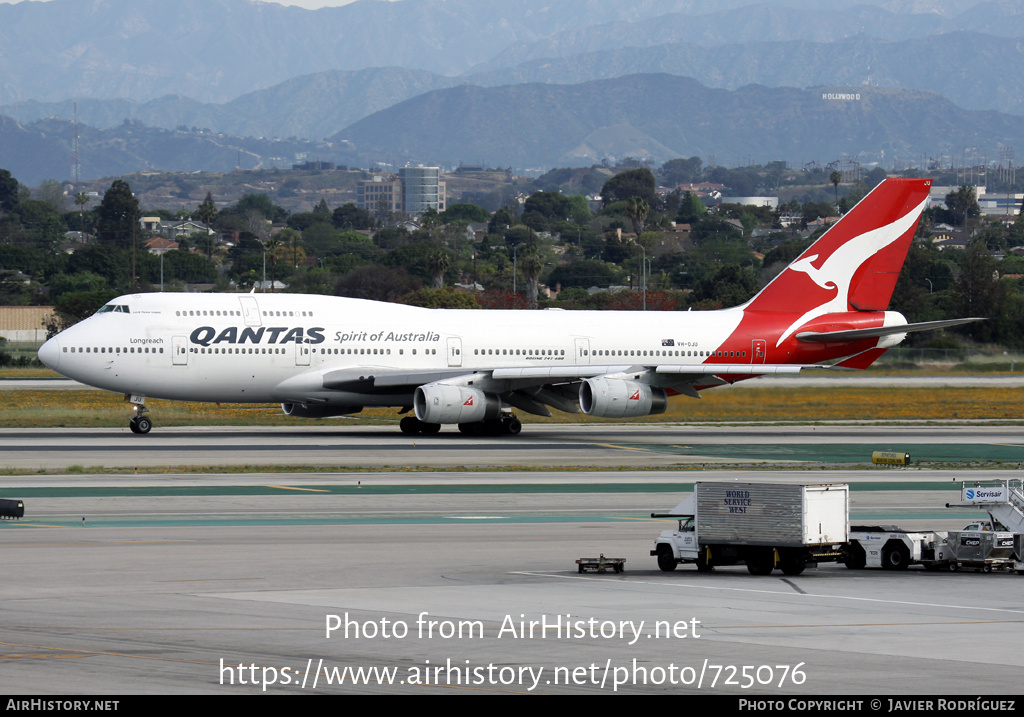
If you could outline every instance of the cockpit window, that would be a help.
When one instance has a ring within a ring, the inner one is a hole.
[[[100,308],[96,313],[116,312],[123,313],[130,313],[128,305],[118,305],[108,304]]]

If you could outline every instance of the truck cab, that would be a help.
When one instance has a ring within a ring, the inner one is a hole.
[[[663,531],[655,541],[655,548],[651,553],[657,557],[658,566],[661,570],[668,572],[674,570],[679,562],[691,562],[696,561],[698,553],[698,547],[695,521],[695,517],[691,516],[679,516],[677,529]]]

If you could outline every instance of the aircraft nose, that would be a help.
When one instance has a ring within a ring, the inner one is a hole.
[[[44,365],[51,369],[56,371],[58,368],[61,352],[59,343],[56,337],[48,340],[41,346],[38,352],[38,358]]]

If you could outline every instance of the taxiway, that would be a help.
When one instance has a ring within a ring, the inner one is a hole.
[[[26,519],[0,523],[5,569],[0,647],[6,682],[24,694],[301,693],[695,693],[772,696],[843,694],[991,695],[1011,693],[1024,660],[1016,640],[1024,615],[1020,576],[1009,574],[855,571],[829,564],[795,577],[753,577],[742,566],[699,575],[691,566],[662,574],[649,554],[654,536],[670,524],[649,517],[676,504],[693,480],[795,480],[851,483],[853,518],[917,527],[956,528],[974,515],[943,508],[958,495],[958,480],[1011,476],[1007,471],[961,472],[906,469],[719,471],[649,468],[679,457],[635,445],[662,445],[665,427],[601,427],[596,434],[557,428],[502,442],[443,435],[421,450],[420,442],[375,429],[272,432],[263,430],[175,429],[140,437],[103,431],[0,431],[0,454],[45,462],[74,459],[84,465],[120,465],[124,459],[207,465],[217,456],[233,464],[254,462],[279,441],[286,459],[363,455],[382,462],[402,459],[528,465],[568,462],[644,466],[620,471],[430,471],[112,475],[86,473],[6,476],[0,493],[26,499]],[[828,428],[828,441],[975,446],[1013,439],[994,428]],[[817,445],[819,428],[700,430],[701,445]],[[575,559],[602,555],[627,558],[623,574],[578,574]]]

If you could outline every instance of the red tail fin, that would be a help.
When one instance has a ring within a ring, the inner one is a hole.
[[[852,311],[881,311],[887,308],[931,187],[931,179],[886,179],[791,264],[745,306],[747,310],[782,311],[805,315],[808,319],[825,314]]]

